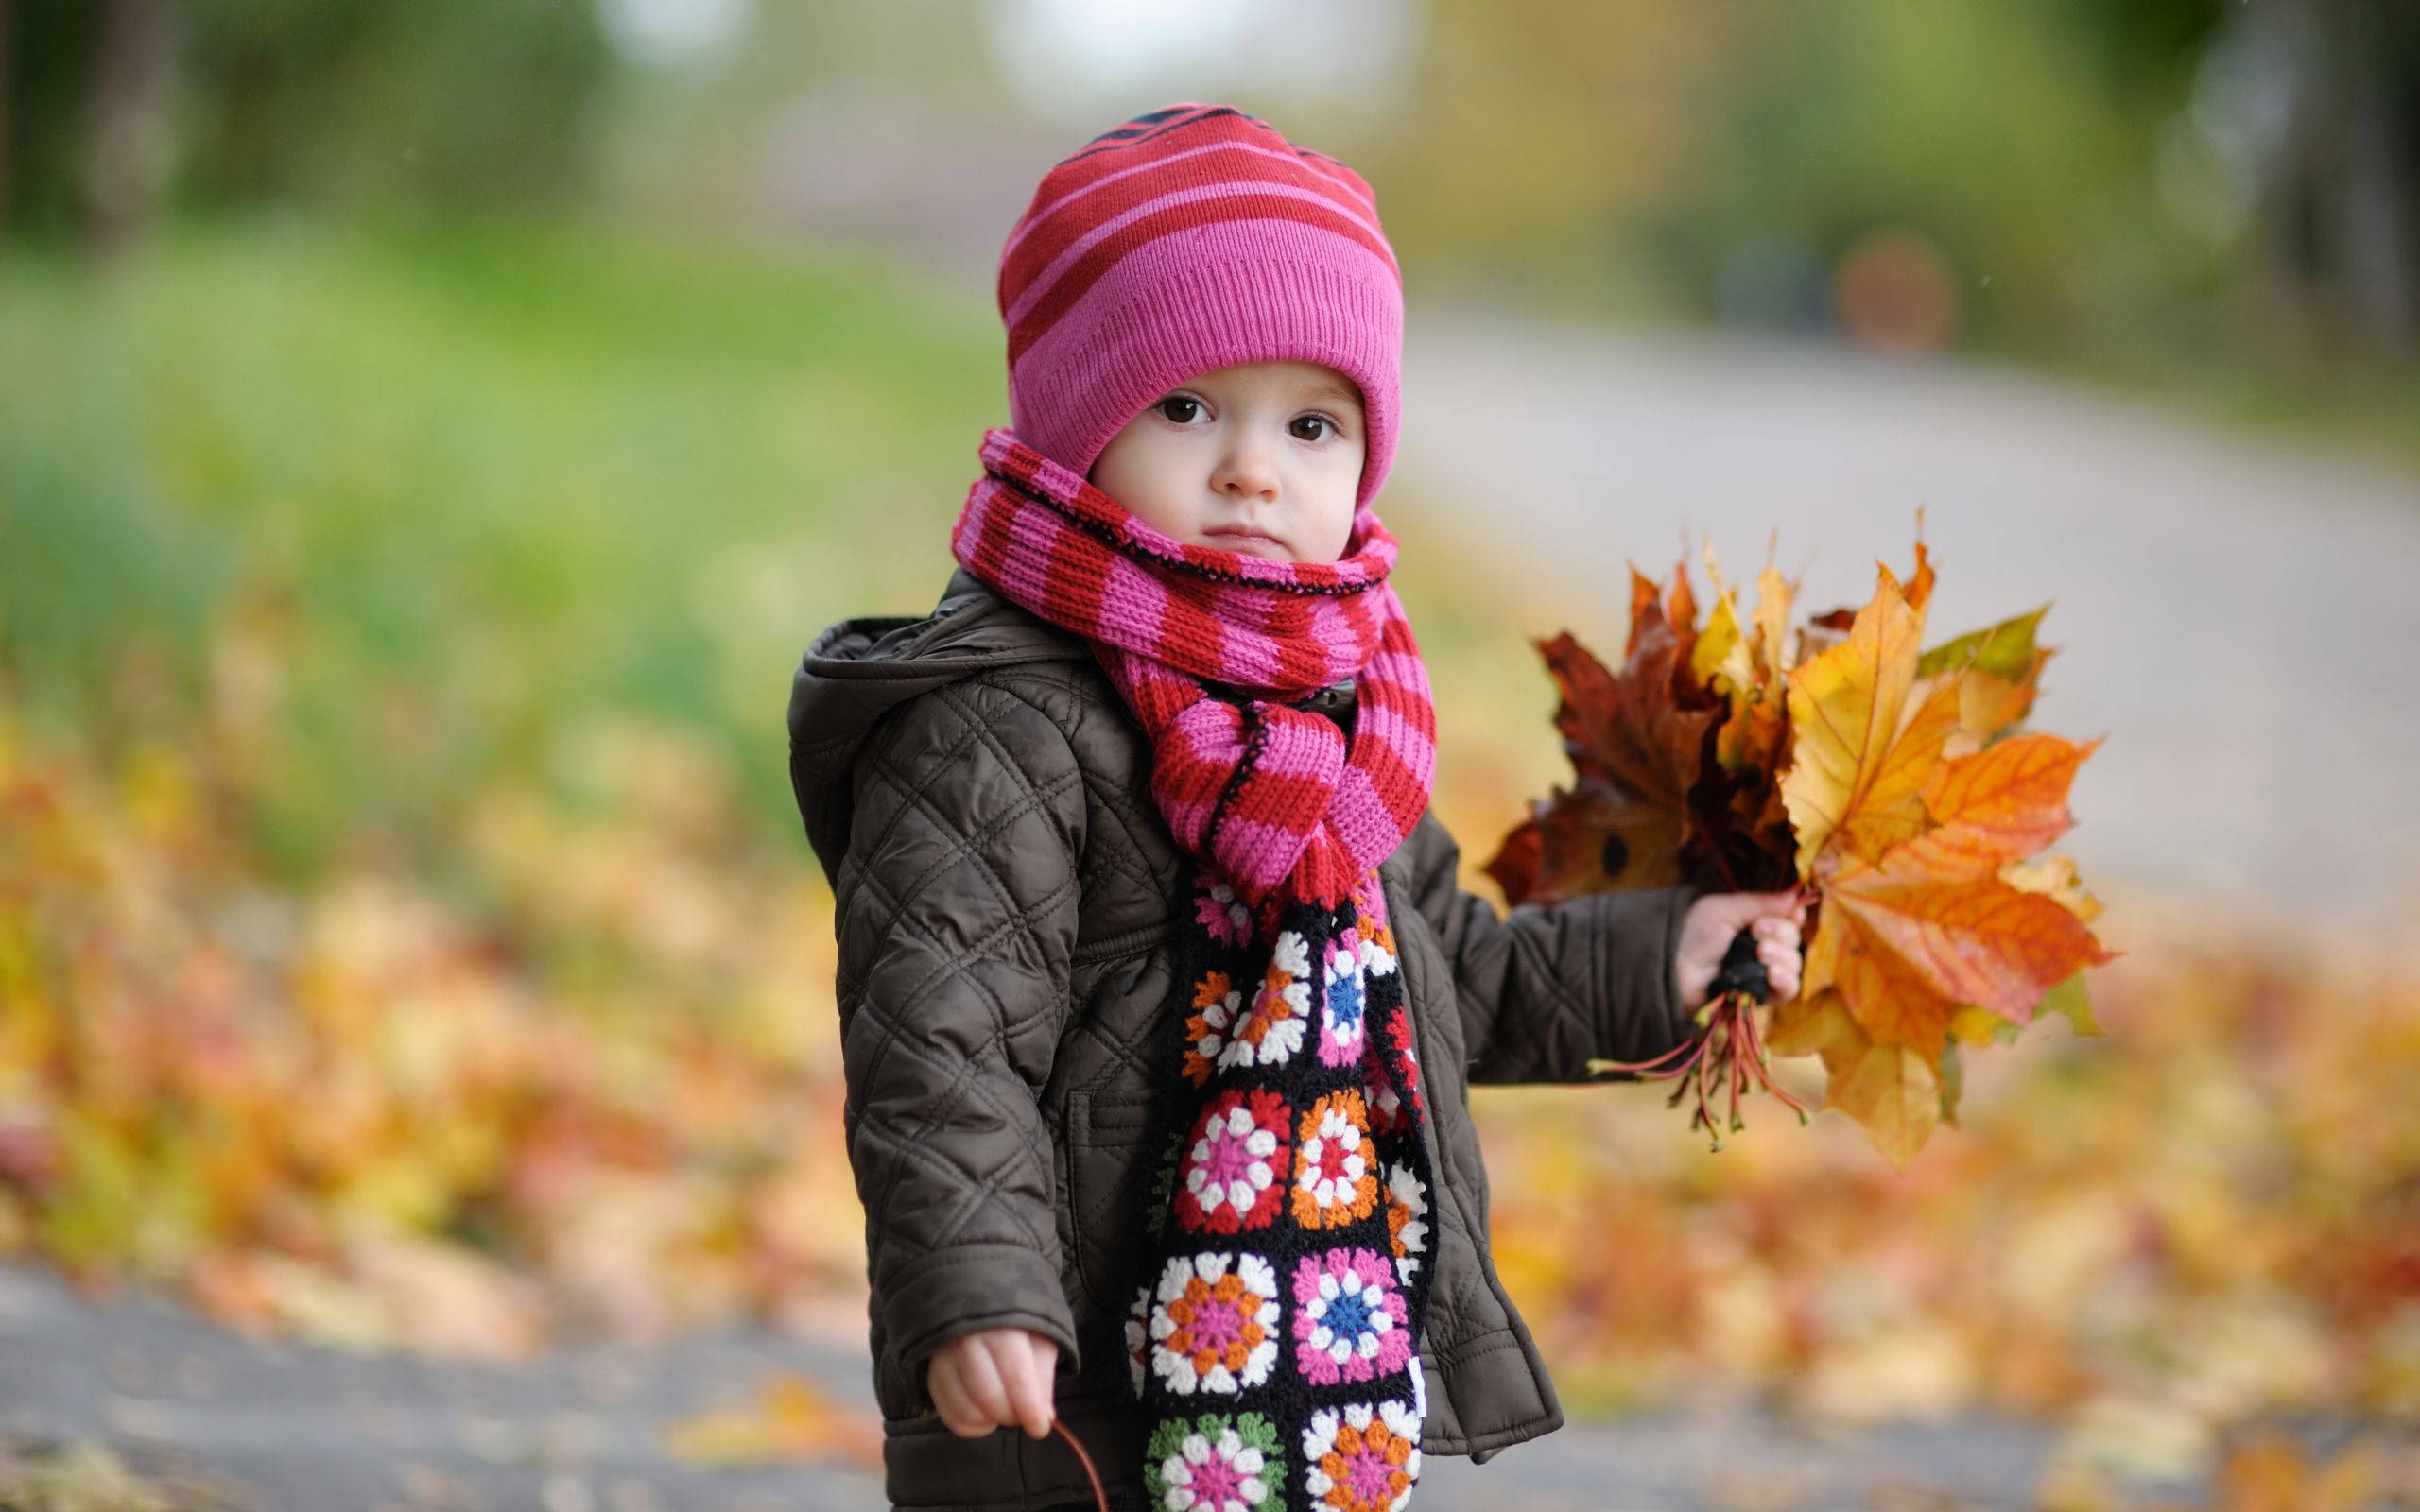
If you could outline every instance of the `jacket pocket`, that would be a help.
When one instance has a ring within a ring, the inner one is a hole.
[[[1123,1090],[1101,1091],[1080,1088],[1069,1092],[1063,1155],[1070,1230],[1077,1278],[1092,1311],[1123,1319],[1125,1298],[1115,1295],[1124,1281],[1150,1169],[1147,1146],[1154,1125],[1156,1100],[1148,1093]]]

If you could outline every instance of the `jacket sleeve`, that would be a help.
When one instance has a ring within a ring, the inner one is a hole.
[[[1086,796],[1074,754],[1061,727],[1014,693],[983,680],[962,680],[922,693],[884,716],[856,760],[849,848],[834,886],[848,1148],[865,1215],[873,1309],[903,1378],[921,1383],[920,1365],[948,1339],[982,1329],[1017,1326],[1052,1339],[1072,1366],[1079,1350],[1063,1286],[1054,1199],[1055,1150],[1039,1104],[1069,1008],[1071,962],[1079,914]]]
[[[1685,885],[1595,894],[1550,905],[1525,904],[1499,918],[1492,902],[1458,886],[1459,846],[1432,814],[1425,814],[1407,844],[1414,848],[1410,871],[1415,904],[1441,942],[1452,970],[1465,1044],[1468,1081],[1475,1083],[1575,1083],[1600,1080],[1585,1069],[1588,1058],[1644,1061],[1687,1040],[1695,1027],[1679,1006],[1673,964],[1684,918],[1701,889]]]

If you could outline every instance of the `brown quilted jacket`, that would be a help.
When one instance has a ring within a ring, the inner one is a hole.
[[[1011,1430],[961,1440],[930,1413],[923,1365],[949,1338],[983,1328],[1022,1326],[1058,1343],[1057,1410],[1117,1486],[1138,1495],[1143,1425],[1128,1406],[1119,1280],[1150,1161],[1142,1144],[1150,1103],[1169,1069],[1150,1063],[1150,1023],[1170,998],[1173,902],[1186,863],[1151,802],[1150,744],[1082,643],[959,572],[929,617],[849,619],[818,635],[795,674],[788,710],[791,778],[805,830],[835,891],[848,1148],[866,1218],[874,1389],[886,1425],[887,1491],[898,1508],[1023,1511],[1088,1497],[1080,1469],[1064,1446]],[[1487,1246],[1487,1181],[1467,1105],[1467,1083],[1583,1082],[1589,1057],[1638,1059],[1660,1054],[1690,1032],[1672,986],[1671,956],[1690,890],[1630,891],[1499,916],[1486,900],[1457,888],[1457,844],[1430,814],[1381,868],[1427,1091],[1437,1265],[1420,1351],[1429,1387],[1426,1452],[1478,1457],[1559,1427],[1563,1414],[1533,1341],[1495,1275]],[[1305,701],[1352,728],[1349,681]]]

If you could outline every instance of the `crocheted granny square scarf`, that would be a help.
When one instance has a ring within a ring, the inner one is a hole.
[[[1419,822],[1434,778],[1434,717],[1424,666],[1389,577],[1395,543],[1367,505],[1357,511],[1344,558],[1333,563],[1274,561],[1180,543],[1154,529],[1071,471],[994,428],[951,543],[970,573],[1045,619],[1083,635],[1153,743],[1153,800],[1194,866],[1179,898],[1175,990],[1158,1023],[1169,1093],[1155,1105],[1156,1176],[1140,1216],[1128,1339],[1132,1383],[1150,1423],[1144,1474],[1151,1503],[1171,1512],[1402,1512],[1419,1473],[1426,1391],[1416,1350],[1427,1301],[1431,1175],[1413,1034],[1376,868]],[[1347,675],[1358,695],[1353,734],[1300,702]]]

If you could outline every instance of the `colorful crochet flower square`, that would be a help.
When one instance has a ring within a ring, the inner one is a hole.
[[[1360,942],[1361,960],[1366,974],[1372,976],[1386,976],[1395,972],[1398,965],[1394,937],[1391,929],[1381,921],[1366,929]]]
[[[1307,1378],[1318,1384],[1370,1381],[1402,1372],[1414,1346],[1407,1327],[1408,1306],[1387,1258],[1373,1250],[1355,1247],[1333,1249],[1299,1260],[1293,1280],[1295,1306],[1292,1325],[1297,1365]]]
[[[1231,885],[1207,870],[1196,873],[1196,920],[1215,942],[1238,948],[1248,941],[1252,933],[1253,915],[1250,909],[1238,897]]]
[[[1220,1068],[1276,1065],[1287,1061],[1303,1049],[1311,1013],[1308,943],[1299,932],[1289,930],[1279,934],[1262,984],[1245,1016],[1216,1059]]]
[[[1229,1234],[1268,1226],[1281,1211],[1290,1146],[1290,1112],[1282,1096],[1274,1091],[1229,1090],[1215,1096],[1196,1119],[1187,1142],[1173,1206],[1179,1223],[1187,1229]]]
[[[1352,1066],[1361,1058],[1365,1040],[1364,1023],[1367,994],[1356,936],[1349,929],[1330,945],[1324,964],[1318,1052],[1322,1063],[1333,1067]]]
[[[1181,1067],[1182,1074],[1197,1088],[1206,1085],[1214,1068],[1228,1048],[1241,1010],[1242,994],[1232,987],[1228,972],[1211,970],[1195,986],[1192,1013],[1185,1024],[1186,1045]]]
[[[1373,930],[1386,929],[1389,917],[1384,888],[1374,871],[1369,874],[1364,883],[1354,887],[1350,895],[1362,933],[1366,936]]]
[[[1147,1282],[1138,1288],[1124,1323],[1125,1340],[1131,1379],[1135,1396],[1139,1398],[1143,1394],[1147,1381],[1150,1351],[1149,1325],[1152,1311],[1152,1286]]]
[[[1360,1092],[1347,1090],[1321,1095],[1302,1116],[1298,1132],[1292,1190],[1292,1212],[1297,1223],[1309,1229],[1335,1228],[1371,1215],[1377,1198],[1376,1150],[1369,1135],[1366,1104]]]
[[[1426,1194],[1413,1170],[1408,1164],[1394,1163],[1388,1165],[1384,1198],[1386,1221],[1399,1284],[1409,1286],[1420,1262],[1416,1259],[1426,1252],[1428,1204]]]
[[[1201,1391],[1229,1395],[1265,1382],[1277,1360],[1280,1308],[1275,1272],[1267,1259],[1246,1252],[1171,1257],[1158,1282],[1149,1329],[1151,1370],[1172,1392],[1184,1397]]]
[[[1419,1418],[1402,1403],[1389,1400],[1374,1404],[1359,1403],[1316,1411],[1304,1433],[1305,1488],[1316,1506],[1334,1512],[1403,1512],[1420,1469]]]
[[[1368,1096],[1373,1129],[1374,1133],[1392,1135],[1404,1133],[1411,1127],[1409,1118],[1381,1059],[1381,1050],[1373,1042],[1364,1060],[1363,1078]]]
[[[1172,1418],[1160,1423],[1147,1444],[1144,1477],[1150,1504],[1173,1512],[1278,1512],[1285,1469],[1277,1428],[1259,1413],[1234,1415],[1205,1414],[1195,1419]]]
[[[1398,1005],[1390,1016],[1387,1030],[1389,1040],[1396,1054],[1398,1065],[1410,1091],[1412,1105],[1416,1112],[1426,1110],[1421,1091],[1417,1057],[1407,1005]]]

